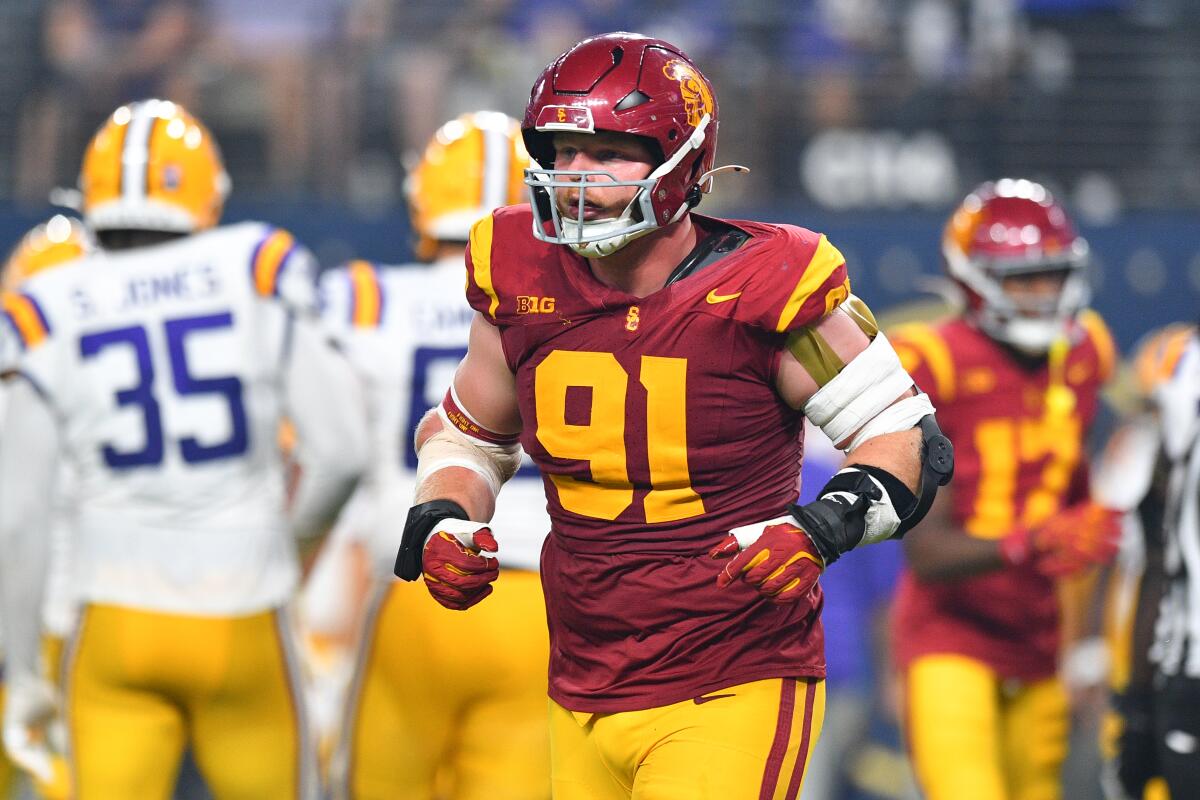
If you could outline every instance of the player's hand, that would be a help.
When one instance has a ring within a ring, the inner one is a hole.
[[[1037,571],[1051,577],[1060,577],[1075,574],[1089,567],[1110,562],[1117,553],[1121,532],[1121,513],[1092,502],[1083,502],[1060,511],[1036,527],[1019,529],[1000,541],[1001,555],[1009,565],[1031,564]]]
[[[798,526],[792,517],[787,516],[733,529],[722,543],[710,551],[709,556],[714,559],[730,559],[717,577],[717,585],[723,589],[739,578],[754,587],[762,595],[777,604],[790,603],[808,597],[824,568],[824,563],[808,535]]]
[[[1107,798],[1111,800],[1140,800],[1143,796],[1146,784],[1153,778],[1161,774],[1159,766],[1157,744],[1154,731],[1152,703],[1149,692],[1128,692],[1115,698],[1115,710],[1121,719],[1122,727],[1116,745],[1116,756],[1105,764],[1101,782]]]
[[[439,520],[425,544],[422,554],[423,576],[429,592],[442,605],[453,610],[464,610],[476,604],[492,592],[492,583],[498,576],[498,561],[484,553],[494,554],[499,548],[487,524],[452,518]]]
[[[58,717],[58,698],[56,689],[41,677],[14,675],[9,683],[3,718],[3,742],[11,760],[41,784],[53,785],[56,780],[56,760],[60,763],[57,771],[61,773],[61,757],[56,755],[51,744]]]

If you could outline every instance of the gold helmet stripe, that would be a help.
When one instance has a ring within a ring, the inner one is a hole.
[[[140,200],[146,198],[148,191],[150,152],[150,144],[155,124],[158,119],[159,102],[153,100],[135,104],[131,108],[131,118],[127,128],[122,150],[122,170],[121,193],[124,198],[130,200]]]
[[[481,207],[488,209],[496,208],[507,204],[512,148],[512,144],[506,125],[508,119],[500,117],[497,124],[484,124],[480,126],[484,141],[484,171],[481,194]],[[484,117],[481,113],[476,119]]]

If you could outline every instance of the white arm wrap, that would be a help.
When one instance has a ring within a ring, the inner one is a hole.
[[[438,413],[443,425],[442,430],[427,439],[418,451],[417,485],[422,484],[433,472],[450,467],[459,467],[474,471],[486,480],[494,496],[498,493],[501,486],[514,475],[520,464],[522,451],[519,444],[499,445],[490,443],[462,432],[453,425],[439,405]]]
[[[901,399],[901,400],[888,407],[867,422],[853,438],[847,450],[848,452],[853,450],[869,439],[880,435],[905,431],[914,427],[924,417],[935,412],[933,405],[925,393]]]
[[[828,383],[821,387],[809,400],[804,409],[805,415],[825,433],[835,444],[839,444],[894,403],[914,382],[904,369],[886,336],[881,332]]]

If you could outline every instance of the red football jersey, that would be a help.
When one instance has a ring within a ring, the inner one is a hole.
[[[780,399],[773,386],[787,334],[828,314],[850,291],[843,258],[823,236],[799,228],[748,222],[728,222],[751,236],[742,246],[707,268],[641,299],[602,284],[569,248],[536,241],[528,207],[508,207],[475,225],[467,255],[468,297],[472,306],[500,329],[506,360],[515,374],[523,426],[521,443],[543,474],[553,528],[541,555],[551,643],[550,696],[569,710],[616,711],[662,706],[731,685],[765,678],[824,675],[819,588],[808,601],[776,607],[741,582],[720,591],[715,578],[722,565],[706,555],[733,527],[780,516],[797,496],[803,418]],[[717,223],[692,215],[701,231]]]
[[[1036,364],[1024,364],[983,333],[960,318],[937,326],[917,324],[901,327],[890,337],[904,364],[935,405],[940,426],[955,446],[955,476],[951,484],[953,521],[970,536],[993,539],[1003,537],[1017,527],[1037,525],[1063,507],[1087,498],[1087,482],[1084,437],[1097,411],[1099,391],[1113,369],[1115,351],[1105,325],[1094,312],[1086,312],[1071,329],[1066,351]],[[894,650],[901,667],[922,654],[957,653],[981,660],[1003,677],[1032,680],[1054,675],[1060,642],[1058,600],[1054,582],[1024,565],[954,581],[923,582],[907,571],[902,575],[894,610]]]

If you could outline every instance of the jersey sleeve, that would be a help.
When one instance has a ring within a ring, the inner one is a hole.
[[[1100,383],[1106,383],[1114,376],[1118,354],[1117,349],[1110,331],[1100,314],[1093,310],[1087,309],[1080,314],[1079,319],[1095,352],[1097,361],[1097,375]]]
[[[757,327],[778,333],[790,333],[815,323],[830,313],[850,296],[850,284],[844,258],[840,252],[824,235],[798,228],[786,227],[781,237],[783,241],[755,260],[752,278],[742,291],[743,296],[739,303],[739,315]]]
[[[497,310],[499,306],[499,297],[494,286],[492,275],[492,250],[495,220],[495,212],[477,221],[471,228],[465,257],[467,277],[466,286],[467,300],[471,307],[478,312],[491,324],[497,324]]]
[[[250,259],[250,271],[252,284],[257,295],[267,298],[277,298],[293,310],[308,314],[316,313],[317,303],[315,280],[316,262],[310,251],[300,243],[286,230],[268,227],[253,248]]]
[[[945,338],[935,327],[922,323],[912,323],[899,326],[887,333],[902,365],[922,392],[928,394],[934,406],[953,401],[956,388],[956,371],[952,352]]]
[[[0,298],[0,305],[3,309],[5,331],[0,336],[0,371],[19,373],[32,383],[41,395],[49,401],[52,396],[60,375],[53,335],[54,331],[46,305],[31,292],[24,290],[17,292],[5,292]]]

